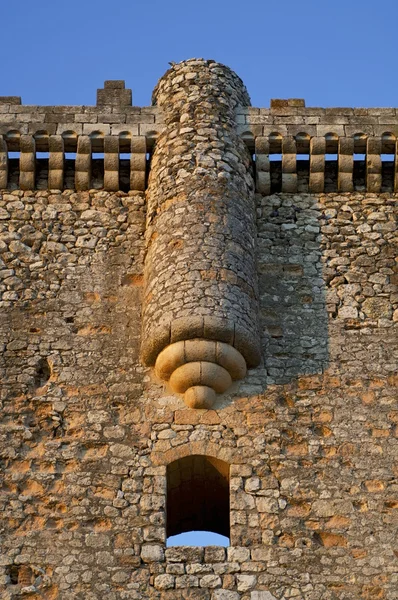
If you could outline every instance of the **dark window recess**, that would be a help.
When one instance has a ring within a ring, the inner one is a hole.
[[[279,193],[282,188],[282,154],[275,154],[270,156],[270,169],[271,189],[271,193]]]
[[[92,154],[92,160],[91,164],[92,174],[92,185],[93,189],[102,189],[104,186],[104,152],[96,152]]]
[[[354,155],[353,172],[353,180],[354,190],[363,191],[366,189],[366,163],[365,159],[360,158],[366,155],[359,154]]]
[[[48,381],[51,375],[51,369],[47,359],[41,358],[36,366],[36,372],[34,378],[34,384],[35,388],[39,388],[45,385]]]
[[[229,538],[230,532],[229,507],[229,465],[223,461],[209,456],[195,455],[176,460],[167,467],[167,537],[191,531],[206,531],[216,533]]]
[[[338,186],[338,162],[336,154],[325,154],[325,170],[324,174],[325,180],[325,193],[333,192],[337,192]]]
[[[308,193],[309,188],[310,168],[310,158],[308,154],[297,154],[297,160],[296,164],[297,168],[297,188],[299,193]]]
[[[35,166],[36,170],[35,177],[35,188],[39,190],[46,190],[48,187],[48,181],[49,159],[49,152],[36,152],[36,161]]]
[[[75,171],[76,153],[70,152],[65,152],[64,159],[64,189],[75,189]]]
[[[119,154],[119,182],[120,190],[126,192],[130,190],[130,169],[131,153],[124,152]]]

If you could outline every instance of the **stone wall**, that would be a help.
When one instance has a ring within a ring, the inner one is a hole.
[[[393,464],[397,449],[396,342],[393,331],[397,302],[392,241],[396,233],[393,209],[394,196],[350,195],[258,197],[259,275],[265,364],[254,370],[210,411],[193,411],[142,368],[138,360],[144,224],[143,195],[92,193],[3,192],[1,205],[2,295],[2,459],[6,468],[3,489],[3,591],[18,598],[18,586],[9,584],[10,565],[28,565],[37,598],[250,598],[250,591],[270,590],[275,598],[395,598],[397,586],[393,515],[397,507]],[[231,544],[226,561],[224,549],[165,549],[165,465],[188,454],[215,455],[231,464]],[[48,361],[49,373],[43,375],[42,361]]]
[[[396,325],[398,318],[396,194],[391,192],[257,193],[254,198],[257,214],[257,271],[262,362],[217,398],[211,410],[191,409],[140,358],[148,215],[144,191],[67,190],[24,190],[0,190],[0,401],[1,518],[0,595],[6,599],[117,600],[396,600],[398,587],[397,548],[397,438],[398,430]],[[199,455],[228,464],[230,547],[166,547],[168,467],[181,459]],[[109,102],[125,96],[112,91]]]

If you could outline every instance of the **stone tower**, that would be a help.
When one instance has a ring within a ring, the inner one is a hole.
[[[0,97],[0,269],[1,531],[0,598],[39,600],[398,600],[397,507],[398,360],[396,324],[398,320],[397,262],[398,120],[396,109],[326,109],[305,107],[303,99],[272,100],[270,108],[253,108],[243,83],[230,69],[211,60],[194,59],[172,66],[156,86],[151,107],[132,107],[132,95],[122,81],[109,81],[98,91],[96,107],[23,106],[18,97]],[[168,536],[192,530],[208,530],[229,537],[229,546],[167,547]]]

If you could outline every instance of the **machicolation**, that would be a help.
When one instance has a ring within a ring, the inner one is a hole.
[[[0,597],[58,600],[398,600],[398,509],[398,341],[397,204],[398,190],[398,108],[311,108],[300,99],[271,100],[270,108],[253,108],[242,80],[228,68],[212,60],[194,59],[173,65],[156,85],[151,107],[135,107],[123,81],[108,81],[97,92],[97,106],[24,106],[18,97],[0,97],[0,382],[1,522]],[[228,537],[229,546],[168,546],[169,536],[202,529]]]

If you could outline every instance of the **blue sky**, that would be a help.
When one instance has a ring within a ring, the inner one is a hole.
[[[95,104],[96,87],[102,87],[104,79],[125,79],[127,86],[133,89],[133,103],[141,106],[150,104],[151,92],[158,79],[168,69],[168,61],[178,61],[193,57],[213,58],[233,68],[245,82],[255,106],[269,106],[270,98],[303,97],[309,106],[397,106],[398,102],[396,27],[398,18],[398,0],[385,0],[376,4],[367,0],[252,0],[246,3],[233,0],[165,0],[137,1],[71,0],[64,2],[49,0],[20,0],[16,2],[3,1],[1,9],[3,59],[0,95],[21,95],[24,104]]]

